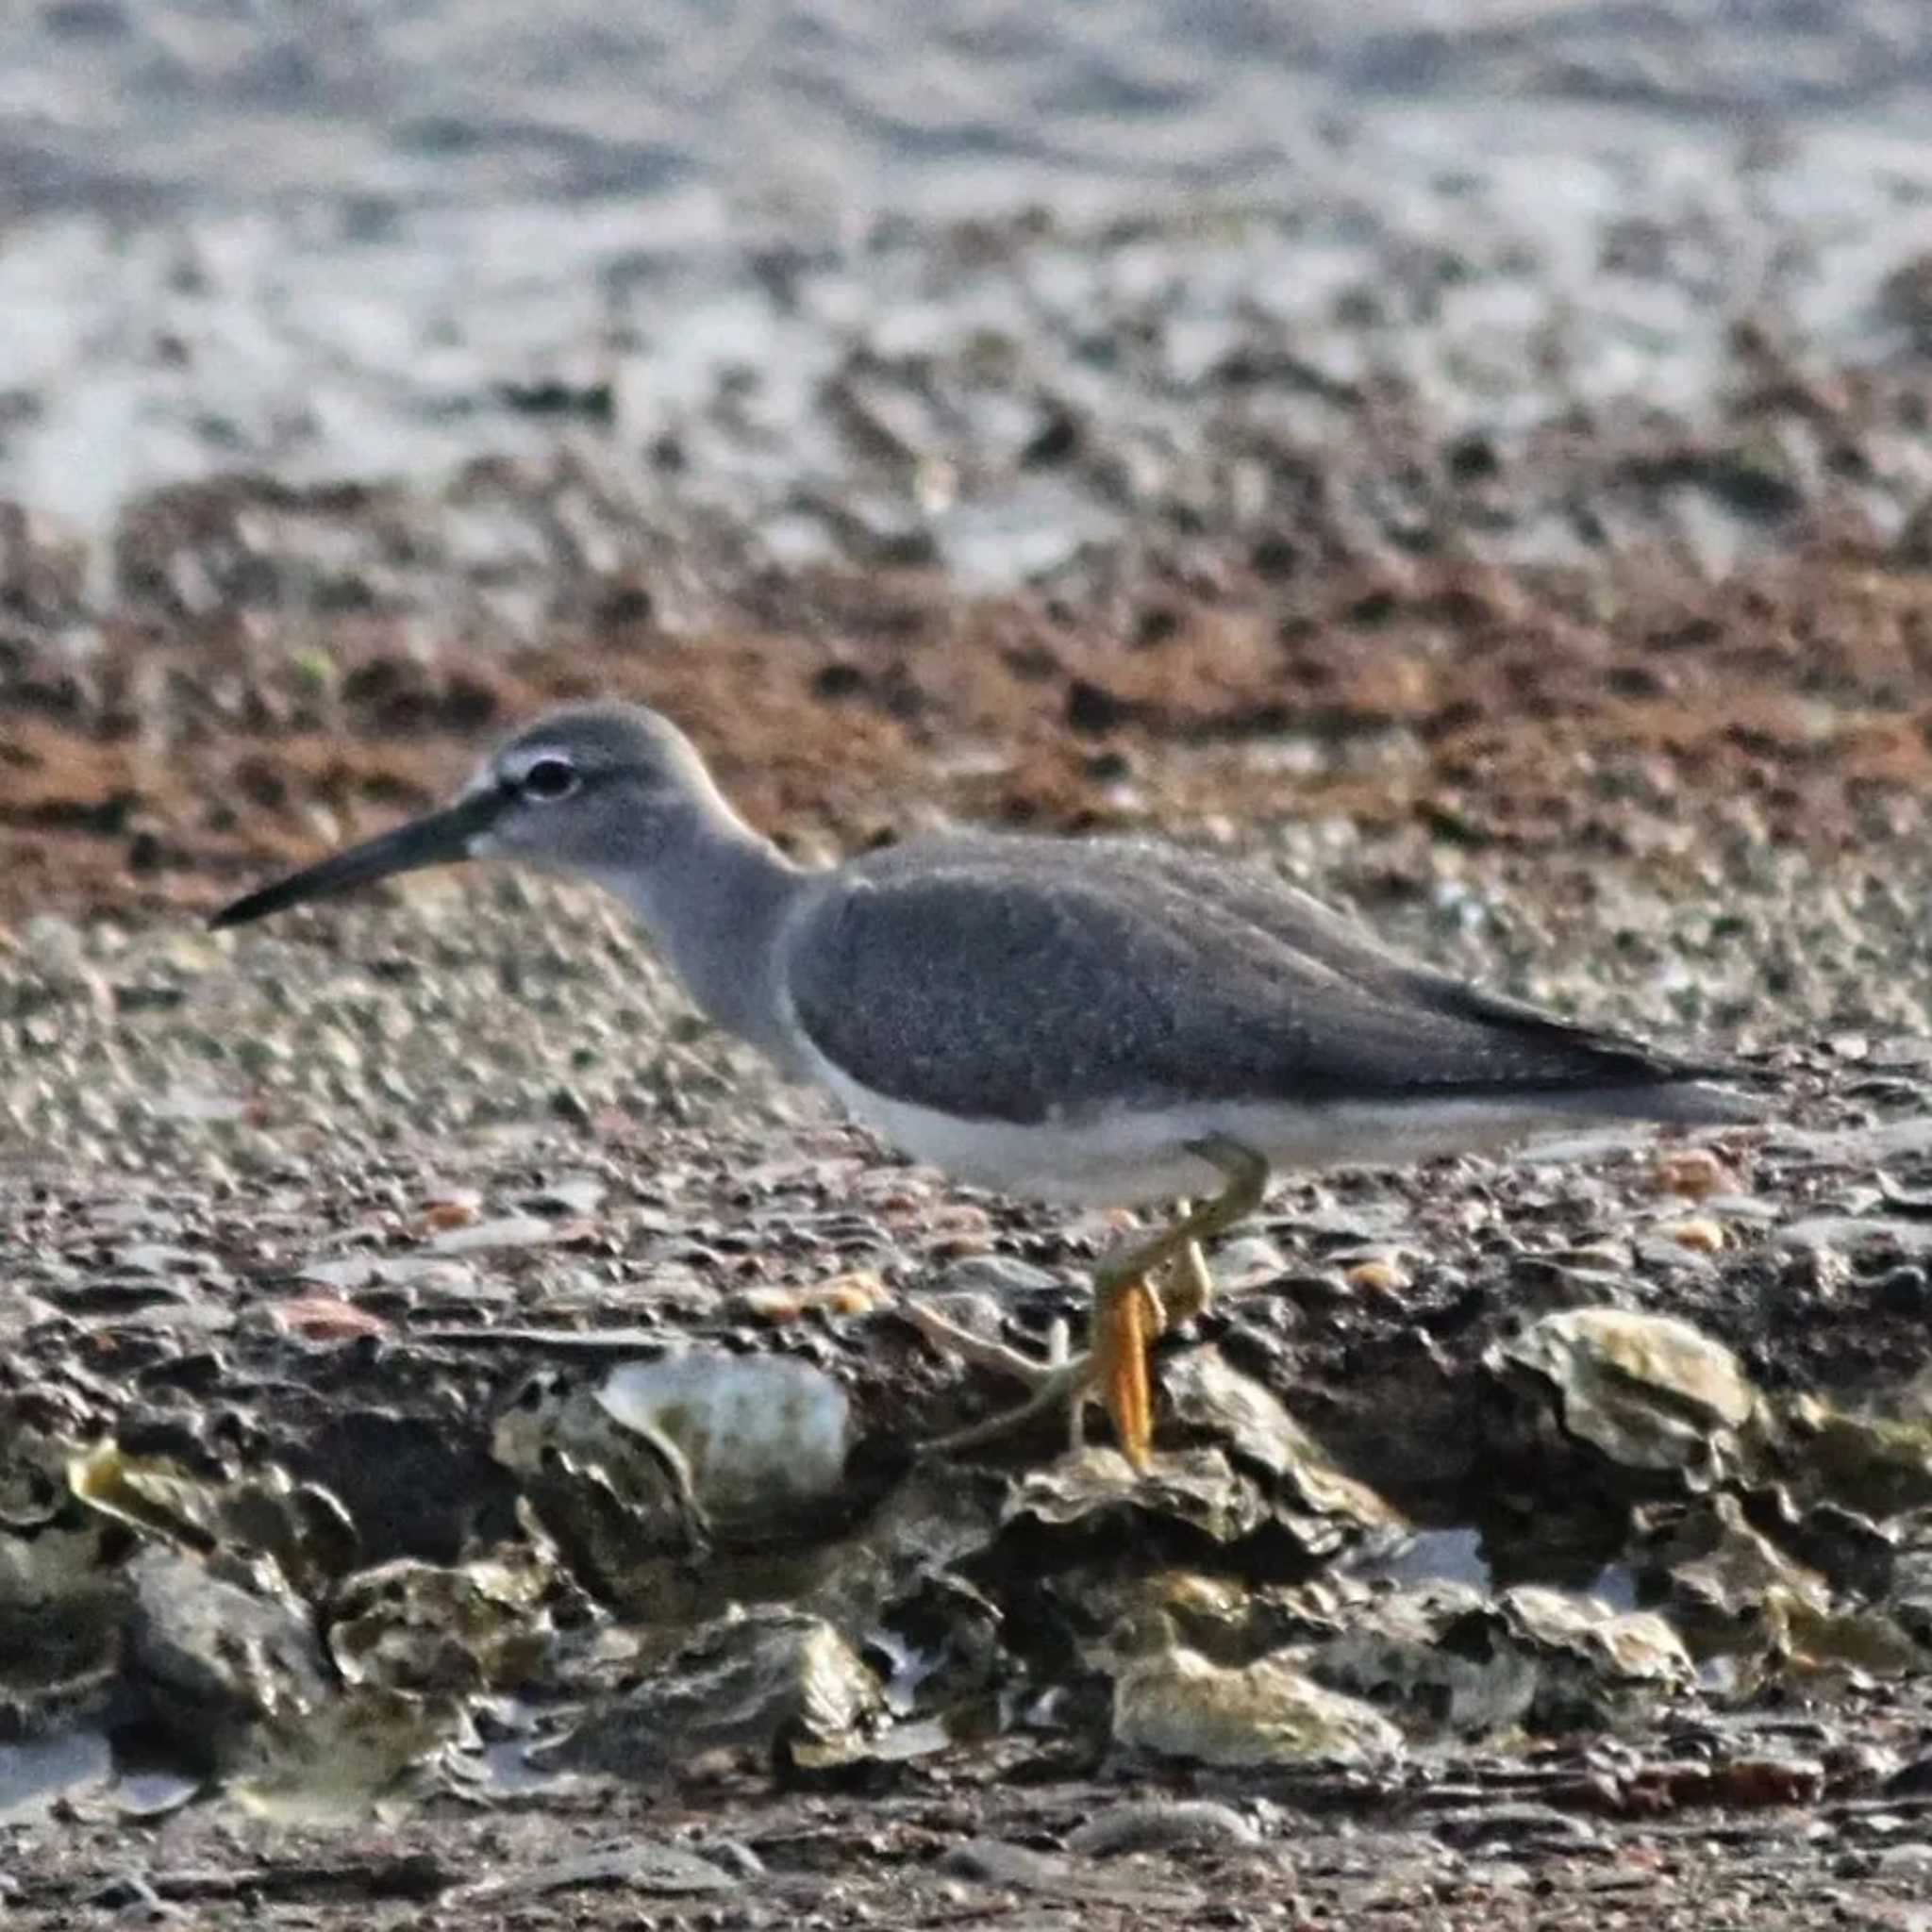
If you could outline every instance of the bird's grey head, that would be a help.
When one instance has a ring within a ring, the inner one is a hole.
[[[729,813],[693,746],[667,719],[642,707],[609,704],[564,708],[532,723],[494,750],[451,806],[330,858],[233,903],[213,917],[217,926],[243,924],[291,905],[419,868],[481,858],[508,858],[603,877],[647,868],[669,842]]]
[[[658,712],[633,706],[588,705],[555,711],[514,735],[486,759],[454,808],[478,807],[484,822],[471,836],[467,856],[509,858],[591,874],[612,866],[648,864],[663,841],[721,802],[699,755],[680,731]]]

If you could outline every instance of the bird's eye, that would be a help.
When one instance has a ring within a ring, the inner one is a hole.
[[[554,802],[567,797],[578,788],[580,775],[575,767],[562,758],[542,758],[532,763],[523,775],[520,789],[526,798],[539,802]]]

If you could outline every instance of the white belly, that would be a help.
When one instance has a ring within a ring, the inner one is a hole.
[[[960,1119],[876,1094],[815,1057],[811,1072],[858,1122],[898,1149],[967,1183],[1015,1196],[1094,1206],[1119,1206],[1214,1195],[1226,1184],[1217,1170],[1188,1151],[1188,1144],[1218,1134],[1261,1153],[1276,1171],[1404,1165],[1442,1155],[1493,1151],[1534,1134],[1572,1124],[1593,1112],[1581,1096],[1553,1103],[1480,1099],[1312,1106],[1284,1102],[1212,1104],[1025,1124]]]

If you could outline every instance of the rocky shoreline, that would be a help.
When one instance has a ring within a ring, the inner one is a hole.
[[[279,1924],[1126,1924],[1925,1926],[1932,1754],[1932,1210],[1926,370],[1916,176],[1824,142],[1738,152],[1687,196],[1680,144],[1625,135],[1541,196],[1520,169],[1372,168],[1340,137],[1307,202],[1201,215],[882,224],[848,246],[743,253],[719,286],[758,291],[727,353],[674,385],[660,341],[535,371],[477,351],[458,466],[327,483],[271,465],[125,491],[100,521],[23,499],[0,524],[0,1904],[41,1924],[257,1909]],[[806,857],[952,819],[1240,845],[1437,961],[1590,1019],[1738,1050],[1776,1097],[1765,1124],[1690,1139],[1581,1135],[1516,1162],[1294,1178],[1217,1255],[1218,1306],[1159,1357],[1161,1466],[1134,1485],[1102,1430],[937,1472],[915,1445],[1009,1399],[994,1375],[935,1356],[902,1311],[917,1296],[1014,1343],[1083,1317],[1080,1272],[1118,1228],[971,1195],[891,1160],[697,1024],[613,907],[526,878],[430,879],[237,939],[200,918],[243,883],[438,797],[512,718],[589,691],[647,698],[686,723],[754,817]],[[1716,304],[1768,245],[1784,279]]]

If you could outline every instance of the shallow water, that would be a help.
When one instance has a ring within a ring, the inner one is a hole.
[[[1747,9],[1707,0],[1633,9],[1610,0],[1307,0],[1293,7],[1130,0],[1038,9],[1001,0],[909,10],[886,0],[817,0],[806,7],[675,0],[559,0],[538,14],[480,0],[379,7],[353,0],[236,8],[199,0],[61,0],[7,10],[0,25],[8,200],[30,210],[74,206],[182,208],[280,198],[361,205],[364,226],[379,226],[385,203],[451,206],[614,196],[669,207],[694,191],[743,208],[928,206],[968,192],[1000,200],[1092,179],[1223,189],[1260,186],[1292,158],[1291,115],[1350,97],[1450,102],[1475,95],[1626,104],[1720,125],[1749,114],[1886,107],[1932,79],[1932,23],[1914,6],[1819,4]]]
[[[1460,261],[1452,284],[1391,292],[1448,311],[1424,360],[1393,330],[1385,356],[1453,418],[1546,420],[1556,406],[1527,375],[1549,335],[1589,318],[1589,352],[1564,359],[1590,402],[1676,407],[1705,396],[1734,304],[1758,301],[1843,348],[1872,335],[1869,298],[1882,270],[1932,241],[1932,166],[1917,142],[1932,60],[1932,16],[1900,6],[1785,8],[1742,32],[1719,0],[1641,10],[1549,0],[1200,8],[1167,0],[1037,10],[991,1],[921,13],[866,0],[792,8],[569,2],[537,17],[477,0],[229,8],[196,0],[59,0],[0,17],[0,492],[98,531],[131,495],[170,481],[259,466],[294,478],[440,475],[474,457],[591,446],[648,503],[648,450],[676,445],[700,484],[683,493],[749,523],[779,560],[817,561],[828,549],[800,496],[855,492],[824,391],[856,343],[886,359],[1022,341],[1055,394],[1161,420],[1202,407],[1195,380],[1257,311],[1303,339],[1335,308],[1433,258]],[[1051,568],[1115,526],[1110,508],[1034,475],[1025,493],[973,490],[914,529],[966,586],[993,589]],[[1166,350],[1154,386],[1130,368],[1081,369],[1083,319],[1129,317],[1137,306],[1161,316]],[[975,261],[932,230],[963,215],[1008,221],[1040,207],[1066,242]],[[1606,253],[1677,228],[1697,244],[1607,291],[1596,273]],[[1165,231],[1100,246],[1096,228],[1154,219]],[[1310,365],[1345,383],[1359,371],[1316,339]],[[976,422],[960,441],[971,459],[1001,428]]]
[[[1421,1529],[1396,1554],[1363,1568],[1362,1574],[1371,1579],[1407,1586],[1438,1583],[1460,1584],[1491,1592],[1499,1588],[1496,1571],[1485,1547],[1482,1530],[1471,1524]],[[1639,1607],[1638,1580],[1630,1565],[1621,1561],[1607,1564],[1591,1577],[1580,1580],[1569,1574],[1571,1566],[1553,1557],[1547,1581],[1597,1600],[1611,1610],[1627,1611]],[[1518,1583],[1536,1579],[1515,1574],[1508,1581]]]
[[[96,1731],[75,1731],[42,1739],[0,1745],[0,1820],[12,1820],[34,1816],[64,1793],[104,1784],[112,1774],[113,1763],[108,1738]]]

